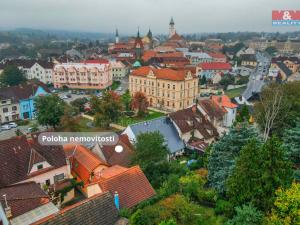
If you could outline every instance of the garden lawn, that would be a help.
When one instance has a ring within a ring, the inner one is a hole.
[[[240,96],[246,88],[247,87],[241,87],[239,88],[233,89],[225,91],[225,94],[230,98],[232,98]]]
[[[153,111],[150,110],[146,116],[142,117],[132,117],[122,116],[117,124],[123,126],[123,127],[127,127],[129,125],[140,122],[145,121],[151,120],[165,115],[164,113]]]

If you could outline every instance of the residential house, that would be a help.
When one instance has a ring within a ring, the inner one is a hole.
[[[43,96],[49,94],[50,92],[46,85],[40,82],[38,83],[31,82],[15,86],[0,88],[0,97],[1,103],[0,107],[1,109],[0,114],[1,118],[1,122],[7,122],[22,119],[31,119],[35,118],[36,114],[36,110],[34,102],[35,98],[39,96]]]
[[[111,67],[109,63],[102,63],[102,60],[99,64],[98,60],[92,60],[92,62],[87,61],[82,63],[66,63],[58,64],[54,66],[54,87],[57,88],[67,87],[77,89],[104,89],[112,85],[112,78]]]
[[[108,164],[111,166],[116,165],[127,167],[130,165],[132,156],[134,152],[133,147],[129,140],[128,136],[125,134],[121,134],[120,133],[118,142],[114,145],[107,145],[101,146],[100,144],[96,144],[92,149],[94,153]],[[115,149],[117,145],[122,147],[122,151],[118,153]]]
[[[198,147],[199,142],[208,144],[212,143],[219,135],[217,129],[213,125],[199,110],[196,105],[192,106],[192,107],[174,112],[169,114],[169,117],[177,131],[181,139],[183,140],[187,147],[189,147],[202,153],[206,150],[202,148],[199,149]]]
[[[167,117],[163,116],[152,120],[138,123],[130,125],[123,131],[123,134],[126,134],[128,137],[130,142],[133,144],[137,141],[137,136],[140,134],[148,132],[159,132],[164,138],[169,151],[169,156],[172,157],[179,155],[183,153],[185,148],[184,143],[181,139],[174,125],[171,120]]]
[[[113,79],[116,80],[121,80],[129,74],[129,68],[124,64],[120,61],[111,61],[110,63],[111,67],[111,71]]]
[[[62,147],[60,146],[42,146],[35,139],[27,140],[25,136],[21,136],[5,140],[0,141],[0,188],[10,185],[32,181],[36,182],[42,186],[50,186],[67,178],[70,178],[70,169]]]
[[[119,206],[122,208],[130,208],[143,201],[153,196],[155,192],[146,177],[138,166],[127,168],[118,165],[110,166],[103,161],[103,160],[90,150],[83,146],[79,145],[65,145],[64,149],[71,163],[72,173],[74,177],[77,177],[78,181],[82,181],[84,184],[82,191],[87,197],[91,197],[97,194],[108,191],[112,194],[118,193],[119,199]]]
[[[274,80],[278,79],[284,81],[288,79],[293,73],[288,67],[285,63],[279,61],[277,62],[272,62],[270,68],[269,67],[269,72],[268,76]]]
[[[129,90],[132,96],[136,93],[140,92],[144,93],[147,97],[149,101],[150,106],[163,109],[169,111],[174,111],[185,108],[191,105],[195,100],[198,95],[198,78],[188,70],[176,70],[165,68],[155,68],[151,66],[144,66],[146,67],[141,67],[131,72],[129,76]]]
[[[9,60],[4,63],[0,68],[2,68],[4,68],[9,65],[14,65],[24,72],[25,77],[30,80],[35,79],[46,84],[54,83],[53,82],[53,69],[54,65],[51,61],[39,60],[24,60],[17,59],[13,60]],[[0,75],[2,71],[0,69]]]
[[[223,53],[213,52],[208,52],[208,54],[212,59],[213,63],[214,62],[226,63],[227,62],[227,58],[226,55],[222,54]]]
[[[223,133],[224,129],[223,128],[231,127],[235,121],[237,110],[238,105],[232,103],[229,97],[225,95],[221,96],[213,96],[209,99],[200,100],[198,105],[197,106],[200,111],[207,119],[213,123],[213,125],[217,127],[220,134]]]
[[[104,192],[106,193],[99,194],[87,199],[74,204],[63,209],[58,212],[54,213],[32,224],[33,225],[58,225],[62,224],[67,225],[117,225],[123,218],[119,218],[118,211],[114,203],[114,199],[109,192]],[[123,225],[127,225],[129,223],[123,223]]]
[[[230,72],[232,70],[232,66],[228,63],[220,62],[211,62],[207,63],[202,63],[198,64],[196,71],[197,76],[203,78],[201,77],[205,77],[208,80],[212,80],[213,83],[216,84],[221,80],[221,76],[225,74]]]
[[[208,53],[202,52],[184,52],[184,56],[189,59],[191,64],[196,65],[198,65],[200,63],[206,63],[214,61],[212,57],[212,55],[211,57]]]
[[[33,182],[26,182],[4,187],[0,189],[0,223],[4,225],[28,225],[59,211],[59,209],[51,202],[49,197],[41,188],[37,183]]]
[[[100,193],[100,189],[98,185],[93,183],[99,179],[101,173],[104,169],[109,167],[109,165],[101,159],[95,154],[84,146],[80,145],[69,144],[64,146],[64,149],[66,156],[70,162],[71,170],[72,175],[77,178],[77,181],[82,181],[84,185],[81,190],[88,198],[98,193]]]
[[[257,66],[257,62],[256,55],[254,54],[242,54],[241,56],[240,54],[241,65],[244,66],[248,66],[255,67]]]

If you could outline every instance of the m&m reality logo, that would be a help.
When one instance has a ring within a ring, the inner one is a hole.
[[[272,13],[272,25],[275,26],[300,26],[300,10],[273,10]]]

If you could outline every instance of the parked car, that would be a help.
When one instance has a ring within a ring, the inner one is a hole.
[[[1,130],[10,130],[11,128],[12,127],[8,124],[3,125],[1,126]]]
[[[66,98],[72,98],[72,95],[70,94],[65,95],[68,97]]]
[[[60,97],[60,98],[64,100],[64,99],[68,99],[69,98],[65,95]]]
[[[19,126],[16,124],[16,123],[12,122],[8,124],[11,128],[15,128]]]

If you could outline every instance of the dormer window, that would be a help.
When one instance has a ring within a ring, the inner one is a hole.
[[[39,170],[43,169],[43,164],[39,164],[38,166],[37,164],[37,169]]]

